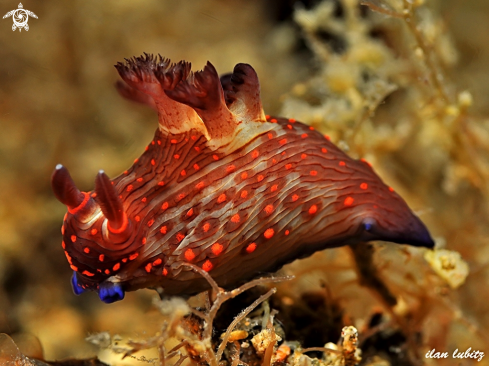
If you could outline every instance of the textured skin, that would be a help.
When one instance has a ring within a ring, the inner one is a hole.
[[[353,160],[311,127],[290,119],[265,117],[261,108],[258,79],[250,65],[238,64],[233,74],[222,77],[222,86],[212,65],[208,64],[202,73],[182,75],[165,84],[154,75],[175,72],[168,60],[146,56],[116,66],[126,84],[119,84],[118,88],[124,96],[151,106],[159,111],[160,127],[143,154],[130,169],[111,181],[101,172],[97,177],[95,191],[85,194],[77,190],[65,168],[58,166],[53,175],[53,186],[56,196],[70,208],[63,224],[63,247],[74,274],[73,285],[77,294],[87,290],[97,290],[103,301],[110,302],[121,299],[125,291],[161,286],[166,294],[185,295],[195,294],[208,288],[207,282],[198,274],[180,264],[187,262],[202,267],[223,287],[229,287],[265,272],[273,272],[288,262],[307,256],[321,249],[374,240],[383,240],[432,248],[433,242],[426,228],[396,193],[382,182],[366,162]],[[196,128],[188,128],[197,120]],[[189,120],[177,122],[183,116]]]

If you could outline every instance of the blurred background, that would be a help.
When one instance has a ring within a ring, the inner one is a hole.
[[[417,30],[410,29],[405,19],[390,16],[387,12],[402,10],[403,1],[391,0],[391,9],[378,0],[370,3],[387,11],[380,14],[354,0],[206,0],[198,1],[154,0],[133,1],[127,0],[27,0],[21,4],[39,17],[29,19],[29,31],[12,31],[12,17],[0,20],[0,331],[12,335],[29,332],[40,340],[46,359],[93,356],[98,350],[83,340],[91,332],[105,331],[122,334],[153,335],[158,329],[158,312],[151,307],[152,290],[129,293],[124,301],[109,306],[100,302],[95,292],[76,297],[70,286],[71,271],[62,250],[60,229],[65,209],[51,194],[50,176],[57,163],[67,166],[80,190],[91,190],[97,170],[104,169],[111,178],[121,173],[142,152],[158,125],[154,111],[122,99],[113,86],[118,78],[114,63],[144,53],[159,53],[173,61],[188,60],[196,71],[211,61],[220,73],[230,72],[237,62],[251,63],[259,75],[266,114],[287,116],[314,125],[356,158],[368,158],[385,181],[395,188],[428,225],[439,247],[460,253],[463,260],[450,256],[462,282],[455,285],[438,273],[424,260],[422,251],[382,245],[378,253],[382,276],[405,309],[418,321],[413,326],[420,335],[422,347],[451,351],[469,347],[489,352],[483,333],[489,325],[488,298],[489,141],[489,1],[428,0],[414,12]],[[346,248],[321,253],[286,267],[284,271],[299,276],[295,284],[278,292],[291,298],[304,291],[320,291],[325,282],[343,308],[342,316],[361,328],[373,311],[384,305],[356,282],[354,265]],[[15,0],[0,0],[1,15],[19,6]],[[468,264],[471,273],[466,277],[464,263]]]

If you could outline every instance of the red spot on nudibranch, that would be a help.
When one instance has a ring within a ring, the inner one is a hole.
[[[82,274],[90,277],[94,276],[94,274],[86,270],[85,269],[82,273]]]
[[[273,139],[273,134],[272,133],[268,133],[267,135],[269,139]]]
[[[160,258],[156,259],[153,263],[152,262],[153,266],[157,266],[161,264],[162,263],[162,259]]]
[[[116,263],[113,267],[113,271],[116,271],[120,269],[120,263]]]
[[[131,261],[135,259],[139,256],[139,253],[136,252],[134,253],[129,256],[129,260],[131,260]]]
[[[287,143],[287,139],[283,138],[284,139],[279,140],[279,144],[283,145]]]
[[[182,170],[180,174],[183,176],[186,176],[186,171],[184,170]]]
[[[65,243],[66,242],[62,241],[62,248],[65,249],[66,247]]]
[[[168,272],[168,271],[165,267],[162,272],[163,276],[167,276]]]
[[[150,263],[148,263],[145,267],[146,272],[150,273],[150,272],[152,268],[152,264]]]
[[[288,129],[293,129],[293,128],[289,123],[287,126]]]
[[[211,246],[211,250],[213,254],[217,256],[221,254],[224,248],[222,244],[216,242]]]
[[[288,170],[292,168],[292,164],[289,163],[285,165],[285,168]]]
[[[126,189],[127,193],[128,192],[132,191],[133,187],[133,185],[128,185]]]
[[[365,159],[363,158],[362,158],[359,160],[365,163],[370,167],[372,167],[372,164]]]
[[[203,263],[202,268],[203,270],[207,272],[209,272],[211,269],[212,271],[213,265],[210,261],[211,260],[207,260]]]
[[[76,266],[72,265],[70,265],[70,268],[75,271],[78,271],[78,268]]]
[[[148,198],[144,197],[140,200],[144,203],[148,200],[146,199]]]
[[[217,161],[218,159],[219,161],[219,157],[218,156],[214,154],[213,157],[213,159]]]
[[[137,157],[134,161],[134,163],[137,163],[139,160]]]
[[[168,207],[169,206],[168,202],[164,202],[161,207],[162,210],[166,210]]]
[[[204,182],[200,181],[202,182],[196,183],[198,184],[194,187],[199,190],[203,188],[205,186]]]
[[[310,126],[309,129],[310,130],[314,130],[314,127]]]
[[[185,235],[181,233],[177,233],[176,235],[176,239],[180,242],[185,238]]]
[[[248,175],[248,173],[247,172],[243,172],[241,175],[241,177],[243,180],[247,179]]]
[[[273,205],[267,205],[264,209],[264,210],[267,214],[271,214],[272,213],[274,209]]]
[[[64,251],[64,253],[69,263],[72,264],[72,259],[70,255],[69,255],[67,251]]]
[[[270,120],[270,122],[275,123],[279,122],[276,120],[278,119],[273,118]]]
[[[193,208],[190,208],[187,213],[186,216],[189,217],[193,215]]]
[[[151,227],[154,223],[155,220],[154,219],[150,219],[147,224],[148,227]]]
[[[104,260],[104,254],[100,254],[98,259],[99,259],[100,262],[103,262]]]
[[[219,196],[217,200],[218,203],[222,203],[222,202],[226,201],[226,196],[224,193],[220,195]]]
[[[344,161],[340,161],[339,164],[339,166],[346,166],[346,163]]]
[[[276,184],[272,185],[271,190],[271,192],[275,192],[278,188],[278,186],[279,185]]]
[[[287,120],[291,123],[295,123],[297,121],[295,119],[291,118]]]
[[[84,250],[84,252],[88,254],[89,252],[90,254],[90,250],[89,247],[85,247]]]
[[[245,189],[244,191],[242,191],[240,196],[242,197],[240,198],[246,199],[246,198],[248,194],[248,193]]]
[[[195,146],[194,149],[198,152],[200,152],[201,149],[199,148],[201,147]]]
[[[360,186],[361,189],[366,190],[368,188],[368,184],[364,182],[365,183],[361,183]]]
[[[349,196],[350,197],[347,197],[344,201],[344,205],[347,206],[351,206],[353,204],[354,200],[353,198]]]
[[[230,165],[226,167],[226,172],[229,173],[235,170],[235,166],[234,165]]]
[[[268,228],[270,229],[267,229],[264,233],[265,238],[268,239],[272,238],[274,234],[274,229],[272,228]]]
[[[153,165],[153,167],[156,163],[154,159],[151,159],[151,165]]]
[[[167,233],[167,226],[162,226],[160,229],[160,233],[165,234]]]
[[[328,140],[330,140],[330,136],[326,135],[324,135],[324,138]]]
[[[177,142],[177,140],[176,139],[172,139],[169,141],[173,144],[176,144]]]
[[[239,214],[234,214],[231,218],[231,222],[235,223],[239,223],[240,222],[240,218]]]
[[[109,273],[110,275],[110,271],[111,270],[107,269],[103,272],[108,275]]]
[[[257,246],[257,244],[256,243],[252,243],[250,244],[246,247],[246,251],[247,253],[251,253],[254,252]]]
[[[61,226],[61,234],[64,235],[65,230],[64,226],[65,225]]]
[[[303,138],[305,138],[309,135],[308,134],[304,133],[300,136]]]
[[[299,198],[300,197],[296,194],[293,194],[292,197],[291,196],[293,202],[297,201]]]
[[[321,150],[323,153],[327,153],[328,151],[326,148],[322,148]]]
[[[165,182],[164,184],[164,181],[160,181],[159,183],[158,181],[158,186],[164,186]]]
[[[288,230],[286,230],[285,233],[286,236],[289,235],[290,231]]]
[[[203,228],[204,232],[208,232],[209,228],[210,230],[210,225],[209,223],[205,223],[203,226]]]
[[[314,214],[316,213],[318,209],[317,210],[317,205],[312,205],[309,209],[309,211],[308,209],[309,214]]]
[[[390,192],[394,192],[394,189],[391,187],[388,188]]]
[[[141,177],[139,178],[137,178],[137,182],[141,183],[142,181],[143,183],[143,178]]]
[[[307,155],[303,153],[302,155],[301,153],[301,158],[304,159],[308,156]]]
[[[190,248],[185,251],[184,256],[187,261],[192,261],[196,256],[194,252],[194,251]]]
[[[257,158],[259,156],[259,152],[256,150],[254,150],[251,155],[253,159],[254,157],[254,159]]]
[[[176,154],[175,153],[174,158],[178,160],[180,157],[180,155],[179,154]]]
[[[135,221],[138,222],[141,220],[140,216],[138,215],[135,216]]]
[[[142,245],[145,245],[147,241],[146,237],[143,237],[142,240]]]
[[[257,181],[260,182],[264,179],[264,176],[260,174],[260,175],[257,176]]]
[[[75,235],[71,235],[71,240],[74,244],[76,241],[77,237]]]
[[[310,172],[310,175],[315,176],[318,174],[317,171],[314,170]]]
[[[194,164],[193,167],[195,170],[199,170],[200,168],[198,164]]]

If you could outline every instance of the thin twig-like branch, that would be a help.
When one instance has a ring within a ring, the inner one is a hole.
[[[301,353],[314,352],[312,351],[319,352],[324,352],[336,354],[340,355],[342,354],[340,351],[324,347],[311,347],[309,348],[303,349],[302,348]]]
[[[273,288],[265,294],[261,296],[239,314],[228,327],[226,331],[222,341],[219,347],[216,355],[218,362],[221,360],[222,354],[228,342],[229,337],[231,333],[239,322],[245,317],[261,303],[269,298],[273,294],[276,292],[276,288]]]
[[[195,264],[187,263],[182,263],[182,265],[190,268],[194,271],[198,273],[208,281],[215,293],[219,293],[220,291],[219,287],[215,281],[209,274],[209,273],[205,271],[199,267],[194,265]]]
[[[188,358],[188,356],[185,356],[181,355],[180,358],[173,366],[180,366],[183,362],[184,360]]]
[[[372,1],[362,0],[360,4],[368,7],[373,11],[396,18],[403,18],[405,17],[401,14],[397,12],[383,3],[381,4],[376,4]],[[374,2],[378,3],[378,0]]]

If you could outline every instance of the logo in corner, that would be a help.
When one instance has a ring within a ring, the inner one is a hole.
[[[9,12],[3,16],[3,19],[12,16],[13,20],[13,24],[12,29],[14,32],[18,27],[19,33],[23,27],[27,32],[29,30],[28,21],[29,16],[31,16],[37,19],[37,15],[32,12],[28,10],[23,9],[23,5],[19,2],[18,8]]]

